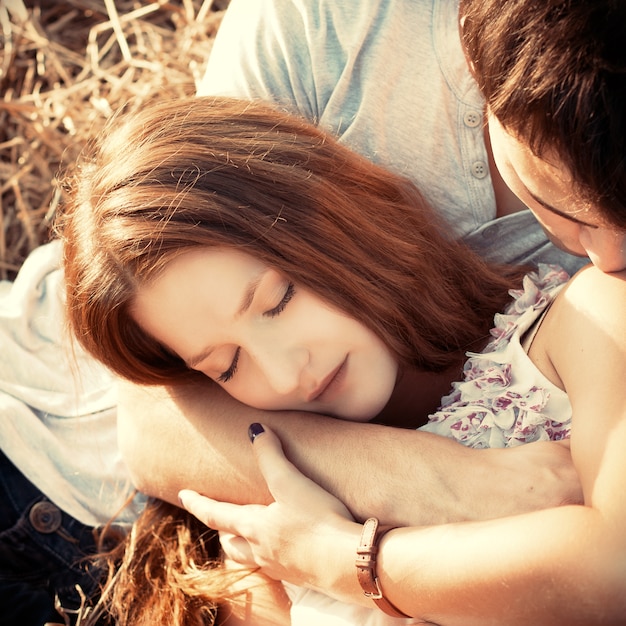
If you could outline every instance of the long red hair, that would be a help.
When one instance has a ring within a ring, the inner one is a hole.
[[[191,374],[181,359],[150,338],[134,321],[129,312],[138,286],[153,279],[173,257],[196,246],[230,246],[244,249],[369,327],[392,349],[401,365],[439,372],[453,363],[478,338],[487,334],[495,312],[504,307],[514,271],[489,265],[447,233],[444,225],[413,184],[350,151],[324,131],[303,120],[260,103],[220,98],[194,98],[170,101],[141,112],[101,136],[92,155],[83,161],[69,187],[69,198],[57,227],[64,241],[64,261],[69,319],[75,336],[91,354],[121,376],[141,384],[164,384]]]

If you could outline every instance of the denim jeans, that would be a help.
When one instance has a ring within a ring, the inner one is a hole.
[[[6,626],[41,626],[48,621],[64,624],[64,618],[54,609],[55,595],[58,595],[62,608],[77,609],[81,602],[75,586],[79,585],[88,598],[98,592],[98,570],[84,558],[96,551],[96,544],[93,529],[79,522],[56,507],[0,452],[0,623]]]

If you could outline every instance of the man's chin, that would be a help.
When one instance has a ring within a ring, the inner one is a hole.
[[[626,271],[626,259],[607,260],[599,258],[595,258],[591,257],[590,259],[594,266],[604,273],[618,273]]]

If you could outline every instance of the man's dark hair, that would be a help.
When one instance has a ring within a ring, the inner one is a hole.
[[[530,147],[534,154],[547,160],[555,156],[571,173],[578,193],[587,201],[597,206],[607,222],[626,229],[626,2],[622,0],[461,0],[460,12],[463,41],[473,72],[490,110],[508,132]]]

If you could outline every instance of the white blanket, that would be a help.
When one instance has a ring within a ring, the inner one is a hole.
[[[64,318],[62,273],[59,267],[61,247],[58,241],[40,247],[27,258],[14,282],[0,281],[0,447],[26,477],[62,509],[85,524],[96,525],[106,522],[117,513],[131,491],[128,474],[118,451],[116,427],[116,381],[109,371],[84,353],[75,342],[70,341]],[[128,519],[136,514],[128,510],[122,518]]]

